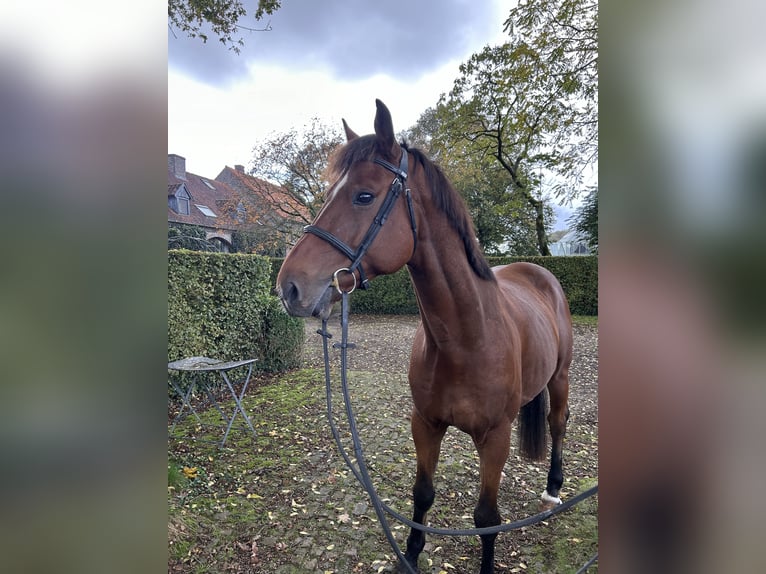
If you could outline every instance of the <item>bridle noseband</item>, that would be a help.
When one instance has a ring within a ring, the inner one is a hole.
[[[337,276],[340,271],[349,272],[353,277],[356,284],[355,270],[359,269],[360,289],[368,289],[369,282],[364,273],[361,262],[392,210],[397,199],[404,188],[414,241],[413,252],[417,244],[417,230],[410,188],[405,186],[408,175],[408,155],[406,150],[402,150],[402,157],[398,168],[392,164],[377,157],[373,162],[396,174],[387,194],[374,219],[358,247],[354,250],[331,233],[314,225],[304,226],[304,233],[310,233],[326,241],[341,252],[352,262],[349,267],[340,269],[335,272],[334,279],[337,283]],[[336,288],[341,289],[336,284]]]

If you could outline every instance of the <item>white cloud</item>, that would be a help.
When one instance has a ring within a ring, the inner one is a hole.
[[[269,64],[244,54],[238,57],[222,53],[220,46],[172,40],[168,78],[168,152],[185,156],[189,172],[214,178],[225,165],[249,165],[253,147],[275,132],[299,129],[315,117],[340,129],[342,117],[359,134],[372,133],[376,98],[381,99],[390,108],[397,132],[411,127],[427,108],[436,104],[440,95],[450,90],[459,73],[459,64],[487,44],[494,44],[506,40],[501,25],[510,9],[500,1],[486,7],[475,27],[469,20],[457,18],[462,0],[454,0],[450,19],[446,17],[441,42],[459,36],[463,54],[458,57],[445,55],[455,52],[455,46],[445,46],[440,59],[430,55],[430,65],[421,60],[418,67],[413,65],[422,56],[418,46],[428,39],[415,36],[397,44],[398,52],[385,57],[381,51],[377,59],[384,59],[385,65],[376,67],[386,71],[367,76],[359,73],[339,75],[339,71],[354,55],[325,49],[312,69],[307,69],[305,57],[289,65],[274,59]],[[300,27],[308,15],[281,9],[278,16],[287,20],[279,29],[309,47],[329,34],[340,33],[337,22],[313,21],[316,38],[300,40]],[[367,42],[382,41],[387,26],[395,26],[390,17],[380,28],[370,27],[360,36]],[[270,32],[251,37],[252,49],[265,49],[263,43],[278,39]],[[439,34],[439,27],[432,22],[429,26],[409,24],[408,29]],[[375,49],[375,44],[357,55],[357,70]],[[197,59],[196,73],[188,67]],[[285,57],[291,53],[286,47]]]
[[[405,82],[383,75],[356,81],[339,81],[326,72],[293,72],[275,67],[251,65],[249,79],[225,88],[210,87],[173,71],[169,72],[168,91],[168,152],[186,156],[188,171],[213,178],[226,165],[249,165],[252,149],[257,142],[268,138],[273,133],[301,127],[314,117],[339,128],[343,117],[358,134],[372,133],[376,98],[381,99],[391,110],[396,131],[412,127],[424,110],[436,103],[441,93],[448,91],[457,75],[459,63],[456,59],[423,76],[416,82]]]

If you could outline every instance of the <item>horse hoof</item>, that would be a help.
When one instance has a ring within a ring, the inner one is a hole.
[[[546,490],[541,496],[540,509],[542,511],[549,510],[563,503],[560,498],[551,496]]]

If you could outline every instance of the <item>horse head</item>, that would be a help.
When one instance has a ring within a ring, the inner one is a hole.
[[[332,155],[329,170],[334,181],[327,194],[324,205],[312,225],[306,227],[305,232],[287,256],[277,277],[277,292],[286,310],[294,316],[316,316],[326,319],[342,291],[350,292],[357,287],[365,288],[374,277],[395,272],[406,264],[414,252],[417,236],[414,211],[408,185],[407,152],[396,141],[390,112],[380,100],[376,100],[377,110],[374,123],[375,134],[359,136],[343,121],[347,142]]]

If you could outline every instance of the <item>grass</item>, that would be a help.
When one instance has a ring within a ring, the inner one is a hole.
[[[312,440],[299,432],[305,427],[304,417],[314,419],[321,397],[316,384],[319,372],[315,370],[303,370],[289,373],[274,381],[259,381],[242,401],[256,430],[256,436],[233,427],[224,448],[217,448],[224,429],[199,425],[192,415],[177,425],[169,446],[168,481],[169,535],[169,565],[182,572],[220,572],[223,564],[233,565],[243,560],[241,555],[255,532],[268,529],[270,509],[292,502],[282,493],[286,475],[302,463]],[[214,407],[199,413],[204,423],[220,423],[220,415]],[[233,401],[222,402],[224,413],[233,411]],[[236,419],[235,426],[243,421]]]
[[[540,539],[524,547],[524,557],[531,572],[573,572],[590,560],[598,551],[597,543],[598,535],[597,512],[597,498],[591,497],[577,505],[540,528]],[[597,483],[597,479],[577,480],[576,492],[583,492]],[[597,573],[597,563],[589,568],[588,573]]]
[[[572,320],[574,325],[587,326],[598,327],[598,315],[573,315]]]

